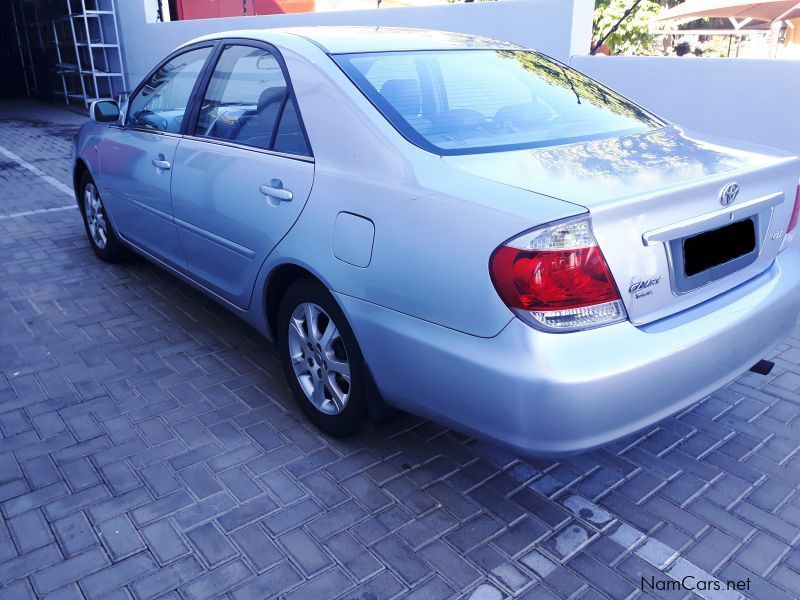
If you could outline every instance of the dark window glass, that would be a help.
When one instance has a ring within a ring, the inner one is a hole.
[[[386,118],[410,141],[430,151],[442,154],[472,153],[549,146],[645,131],[661,127],[665,124],[609,89],[564,65],[535,52],[506,50],[455,50],[369,53],[334,56],[337,63]]]
[[[274,144],[274,150],[287,153],[310,156],[310,154],[294,102],[290,98],[286,104],[284,111],[281,117]]]
[[[247,46],[230,46],[224,49],[214,70],[205,97],[202,103],[195,134],[201,136],[232,141],[259,148],[270,149],[274,131],[280,114],[288,95],[287,85],[277,59],[269,51]]]
[[[148,79],[140,90],[130,101],[127,113],[127,125],[135,127],[160,131],[179,132],[195,82],[212,49],[206,47],[189,51],[174,58],[162,66]]]

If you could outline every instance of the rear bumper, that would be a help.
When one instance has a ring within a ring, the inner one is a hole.
[[[626,322],[587,331],[564,334],[543,333],[514,318],[495,338],[477,338],[346,296],[338,297],[355,331],[365,357],[385,399],[396,407],[502,443],[524,454],[559,456],[587,450],[646,428],[696,402],[746,371],[794,328],[800,311],[800,247],[784,250],[768,270],[743,285],[700,305],[641,328]]]

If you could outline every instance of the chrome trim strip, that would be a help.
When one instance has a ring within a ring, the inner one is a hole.
[[[195,234],[246,258],[251,259],[255,258],[255,251],[231,241],[175,217],[174,221],[176,225],[190,232]]]
[[[720,210],[698,216],[644,233],[642,237],[645,246],[669,242],[675,239],[686,237],[713,228],[717,221],[721,225],[734,220],[743,218],[764,210],[775,207],[784,201],[784,192],[778,192],[741,203],[732,205]]]
[[[313,156],[298,155],[260,148],[225,140],[193,135],[183,135],[178,133],[116,125],[109,126],[115,129],[132,132],[145,133],[162,136],[195,141],[235,148],[278,157],[301,161],[314,164],[315,160]]]
[[[241,144],[227,140],[206,137],[193,135],[183,135],[184,139],[218,145],[270,155],[314,164],[315,160],[314,157],[292,154]]]
[[[108,127],[124,131],[141,133],[145,133],[167,137],[182,138],[183,136],[179,133],[168,131],[156,130],[136,127],[124,125],[120,125],[115,123]]]

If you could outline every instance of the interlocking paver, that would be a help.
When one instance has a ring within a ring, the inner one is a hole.
[[[492,539],[492,544],[500,549],[510,556],[515,556],[546,536],[550,530],[543,524],[531,516],[526,515],[509,527],[503,533]]]
[[[312,518],[320,514],[322,510],[314,500],[310,499],[305,499],[293,505],[275,513],[263,520],[265,527],[274,535],[278,535],[309,521]]]
[[[251,582],[237,589],[231,594],[234,600],[248,600],[252,598],[266,598],[273,597],[295,586],[304,580],[303,576],[288,562],[278,565],[252,580]]]
[[[68,515],[63,518],[53,522],[52,526],[64,556],[73,556],[99,543],[93,528],[84,514],[80,512],[76,512]]]
[[[4,588],[0,588],[0,600],[21,600],[29,598],[33,600],[36,596],[27,580],[21,579]]]
[[[502,525],[495,519],[487,514],[482,514],[466,522],[445,536],[448,542],[461,552],[465,553],[482,543],[486,542],[490,538],[502,530]]]
[[[201,523],[213,518],[227,513],[236,507],[236,502],[230,495],[225,492],[220,493],[188,505],[188,507],[175,514],[174,519],[178,526],[183,530],[187,530]]]
[[[103,479],[115,495],[121,494],[137,487],[141,486],[141,480],[129,464],[123,461],[109,464],[102,468],[101,472]]]
[[[448,584],[439,576],[433,576],[416,587],[408,594],[404,597],[410,600],[417,600],[442,599],[451,598],[455,592],[452,587]],[[499,600],[502,598],[502,594],[498,591],[496,596],[483,596],[485,600],[492,598]],[[478,600],[479,596],[469,596]]]
[[[158,565],[147,551],[127,558],[82,579],[79,584],[85,595],[91,598],[97,598],[119,588],[142,578],[158,569]]]
[[[103,522],[95,527],[98,532],[101,540],[112,560],[117,561],[127,556],[145,549],[145,546],[140,536],[126,515],[122,515]]]
[[[341,568],[337,567],[323,572],[308,580],[284,596],[288,600],[326,600],[329,598],[336,597],[353,585],[352,581],[344,572]]]
[[[189,552],[189,549],[181,537],[169,521],[165,519],[152,524],[144,528],[140,532],[146,542],[148,547],[162,564],[167,563]]]
[[[17,548],[22,554],[50,543],[54,540],[47,522],[39,509],[35,509],[12,518],[8,519],[7,524],[8,528],[12,535]]]
[[[457,589],[463,589],[482,579],[483,575],[456,551],[441,540],[436,540],[419,552],[420,557],[433,567]]]
[[[144,600],[159,597],[175,590],[182,585],[195,579],[203,573],[203,566],[191,555],[163,567],[151,574],[132,582],[131,587],[139,599]]]
[[[62,557],[60,552],[55,544],[50,544],[6,561],[2,563],[0,571],[0,585],[6,585],[22,578],[26,577],[51,565],[61,563]]]
[[[800,597],[800,393],[800,329],[775,348],[776,368],[768,377],[748,373],[681,415],[608,447],[568,459],[520,459],[504,449],[407,414],[346,441],[325,438],[304,419],[287,390],[275,351],[251,329],[206,298],[141,259],[114,266],[98,262],[87,245],[73,198],[9,160],[0,169],[0,598],[51,597],[230,598],[393,598],[581,598],[620,597],[641,592],[641,576],[668,579],[687,573],[724,579],[752,578],[748,597],[770,599]],[[70,186],[69,140],[83,118],[50,105],[0,101],[0,144]],[[61,207],[58,211],[8,217],[16,212]],[[644,590],[645,596],[665,597],[656,590]]]
[[[67,495],[69,490],[63,481],[59,481],[37,489],[29,493],[22,494],[4,502],[0,506],[4,515],[8,518],[35,508],[40,507],[57,498],[63,497]]]
[[[255,520],[257,520],[272,512],[278,506],[273,499],[265,495],[238,506],[228,511],[217,519],[225,532],[230,532]]]
[[[139,471],[139,473],[153,491],[156,496],[163,496],[180,489],[181,485],[171,470],[161,462],[154,462]]]
[[[736,539],[714,528],[709,528],[697,542],[688,551],[684,553],[684,557],[691,562],[701,568],[710,573],[715,573],[721,564],[729,558],[740,544]]]
[[[139,487],[128,491],[123,492],[108,499],[96,503],[88,508],[87,513],[94,523],[98,523],[103,521],[126,513],[138,507],[148,503],[153,499],[144,487]]]
[[[223,472],[218,475],[219,480],[230,493],[240,502],[245,502],[261,494],[263,490],[247,472],[242,468],[236,467]],[[270,490],[282,500],[294,500],[303,495],[300,493],[289,493],[277,494],[276,489],[286,490],[284,485],[279,486],[275,484],[286,482],[285,475],[281,474],[281,477],[269,477],[270,480],[267,484]],[[293,489],[298,489],[295,483]]]
[[[236,555],[236,549],[215,527],[211,522],[187,532],[187,537],[207,565],[212,567]]]
[[[746,542],[742,548],[734,555],[733,559],[737,562],[760,576],[764,576],[773,569],[784,555],[791,549],[788,545],[763,532],[759,532]]]
[[[297,528],[281,536],[278,540],[289,556],[302,570],[308,577],[332,564],[332,559],[303,528]]]
[[[178,588],[183,596],[192,600],[202,600],[216,597],[228,590],[239,586],[251,576],[251,571],[243,561],[239,559],[226,563],[207,572],[190,582]]]
[[[395,536],[388,536],[373,546],[375,551],[391,569],[398,573],[407,583],[412,585],[427,576],[432,572],[431,566],[419,558],[417,554],[400,541]]]
[[[259,524],[252,524],[232,534],[231,538],[254,567],[256,571],[260,573],[286,558],[284,554],[276,545],[270,537]]]
[[[148,524],[153,521],[176,512],[181,509],[186,507],[193,506],[193,501],[189,494],[183,490],[179,490],[175,493],[164,497],[144,505],[136,509],[131,513],[134,520],[138,526],[143,526]]]
[[[60,588],[98,571],[112,563],[101,548],[94,548],[60,562],[33,575],[32,581],[38,594],[43,595]]]
[[[45,505],[44,510],[49,520],[54,520],[78,510],[82,510],[101,501],[108,499],[111,495],[106,486],[102,483],[91,487],[82,489]]]

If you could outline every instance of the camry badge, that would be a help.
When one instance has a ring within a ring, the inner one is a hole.
[[[629,288],[629,293],[635,293],[643,290],[658,284],[661,279],[661,275],[643,280],[636,278],[633,279]]]
[[[732,204],[736,199],[739,192],[739,185],[736,183],[729,183],[721,189],[719,196],[720,202],[723,206],[728,206]]]

